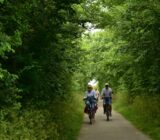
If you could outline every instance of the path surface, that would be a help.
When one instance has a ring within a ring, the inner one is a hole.
[[[99,103],[99,108],[96,114],[96,119],[94,124],[91,125],[90,126],[88,117],[85,113],[84,120],[80,133],[78,140],[151,140],[151,139],[143,134],[138,130],[129,122],[117,112],[113,111],[111,120],[110,121],[106,121],[106,118],[104,114],[103,113],[102,103]]]

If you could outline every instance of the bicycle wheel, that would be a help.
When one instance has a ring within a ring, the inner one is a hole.
[[[106,108],[105,112],[106,112],[107,121],[109,121],[110,110],[109,109],[109,104],[106,104],[105,110]]]

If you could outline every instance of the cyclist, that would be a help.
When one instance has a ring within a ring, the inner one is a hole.
[[[108,83],[105,83],[105,87],[103,88],[101,93],[101,97],[103,100],[103,105],[104,115],[105,113],[105,104],[109,104],[110,106],[110,115],[111,117],[112,105],[112,94],[113,92],[111,88],[110,88]]]
[[[84,112],[87,113],[87,106],[91,105],[91,106],[95,111],[96,113],[97,107],[96,98],[96,94],[95,89],[94,91],[92,85],[88,85],[87,87],[87,91],[84,93],[86,94],[84,98],[86,105]]]

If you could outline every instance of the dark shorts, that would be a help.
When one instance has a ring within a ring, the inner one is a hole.
[[[110,97],[105,97],[104,100],[104,104],[111,104],[112,102]]]

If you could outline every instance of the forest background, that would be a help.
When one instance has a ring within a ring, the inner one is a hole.
[[[0,0],[0,129],[0,140],[6,140],[11,139],[15,140],[19,139],[44,140],[75,140],[78,134],[83,118],[83,104],[82,97],[88,81],[95,77],[99,82],[99,89],[103,87],[105,82],[109,82],[111,86],[116,94],[115,108],[122,113],[135,124],[139,128],[143,130],[154,139],[160,139],[159,130],[160,132],[160,83],[160,78],[159,74],[160,66],[160,4],[159,0],[91,0],[71,0],[67,1],[63,0],[27,0],[29,1],[18,0],[14,1],[10,0]]]

